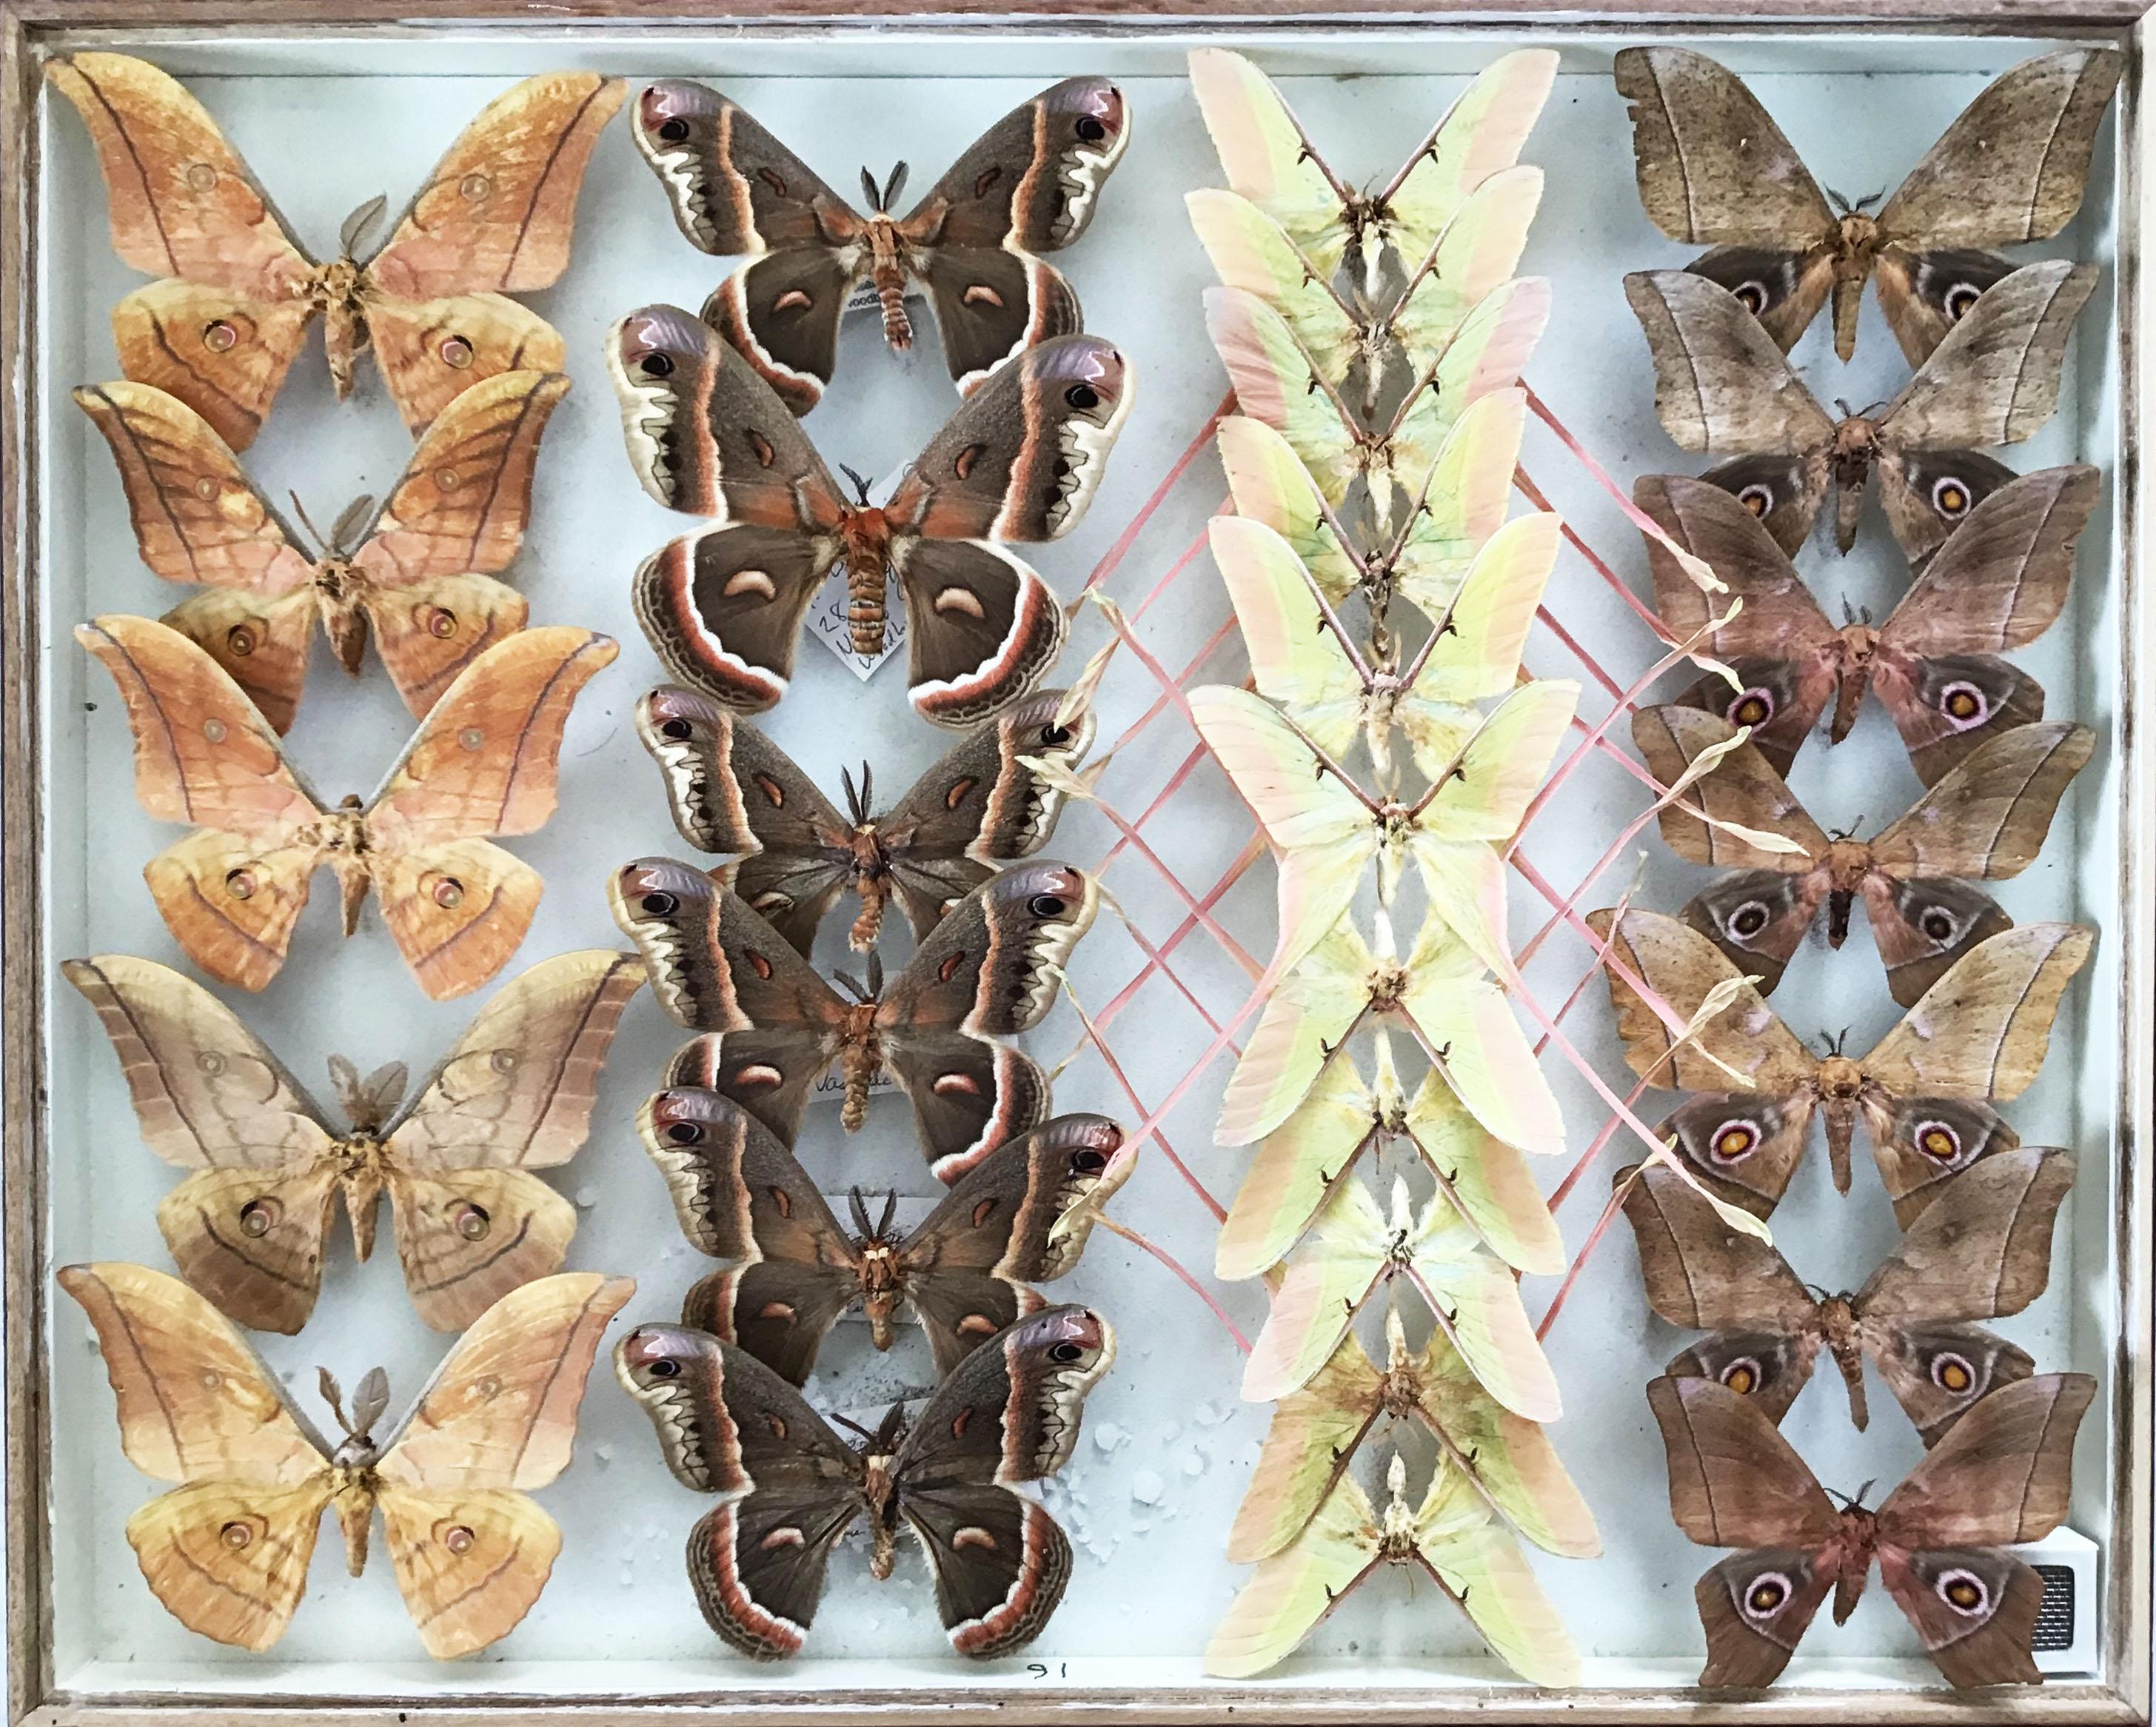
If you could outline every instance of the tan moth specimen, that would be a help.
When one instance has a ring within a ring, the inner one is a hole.
[[[458,1343],[404,1419],[379,1442],[372,1431],[388,1407],[388,1380],[378,1368],[365,1376],[347,1409],[326,1369],[320,1385],[345,1434],[334,1446],[313,1427],[230,1322],[178,1280],[139,1266],[108,1262],[62,1267],[57,1277],[95,1326],[117,1403],[124,1451],[143,1473],[181,1485],[138,1508],[126,1530],[152,1592],[187,1627],[220,1642],[260,1652],[281,1637],[303,1594],[321,1513],[335,1509],[352,1576],[363,1573],[374,1513],[380,1510],[396,1580],[428,1652],[444,1660],[486,1647],[514,1629],[544,1588],[562,1542],[558,1527],[527,1493],[552,1482],[569,1462],[585,1378],[606,1325],[635,1290],[632,1279],[565,1273],[530,1283],[495,1303]]]
[[[558,1269],[576,1228],[575,1208],[530,1170],[564,1163],[586,1138],[599,1073],[624,1008],[644,977],[634,956],[588,949],[542,961],[498,990],[405,1107],[406,1067],[395,1062],[363,1078],[342,1056],[329,1062],[346,1125],[341,1129],[238,1017],[186,976],[147,960],[111,954],[64,962],[63,973],[96,1009],[117,1054],[148,1146],[167,1161],[195,1170],[160,1204],[158,1224],[183,1276],[232,1318],[253,1329],[295,1334],[316,1306],[335,1203],[341,1195],[360,1261],[372,1251],[379,1199],[386,1190],[408,1288],[424,1318],[438,1330],[462,1329],[508,1291]]]

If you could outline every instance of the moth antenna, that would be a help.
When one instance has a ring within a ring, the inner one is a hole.
[[[1851,204],[1843,195],[1830,188],[1824,188],[1828,198],[1838,215],[1851,214]]]
[[[908,163],[901,159],[896,162],[884,188],[878,208],[886,212],[891,209],[906,183],[908,172]]]
[[[333,552],[335,548],[330,540],[313,522],[295,491],[288,491],[288,497],[303,527],[316,542],[318,551],[325,554]]]
[[[850,466],[841,464],[841,470],[856,488],[858,505],[865,507],[867,504],[869,490],[871,484],[870,479],[861,475]]]
[[[343,1407],[341,1389],[336,1379],[326,1367],[318,1366],[318,1391],[330,1408],[341,1431],[349,1436],[353,1432]]]
[[[895,1189],[886,1190],[886,1200],[875,1233],[879,1237],[887,1236],[895,1218],[897,1198]]]
[[[834,980],[846,989],[857,1002],[865,1002],[872,998],[859,979],[848,972],[838,971],[832,974]]]
[[[860,182],[865,198],[873,210],[880,211],[881,207],[877,183],[870,170],[864,164],[860,169]]]
[[[873,807],[872,771],[870,764],[865,758],[860,784],[860,806],[856,816],[857,822],[865,824],[869,821]]]
[[[856,1434],[872,1446],[877,1442],[878,1434],[843,1414],[834,1411],[829,1417],[831,1421]]]
[[[857,1185],[849,1190],[849,1202],[852,1219],[861,1236],[865,1239],[875,1234],[870,1223],[861,1189]]]
[[[886,1451],[895,1451],[906,1428],[906,1406],[902,1401],[893,1404],[886,1412],[875,1437]]]
[[[859,827],[865,820],[862,799],[856,790],[850,769],[842,767],[841,773],[842,787],[845,795],[851,820]]]
[[[883,992],[885,981],[884,968],[879,953],[873,952],[868,956],[866,967],[868,977],[869,994],[863,999],[870,1000],[880,1000]]]
[[[352,257],[381,218],[387,208],[386,196],[378,194],[357,208],[346,217],[340,229],[340,244],[346,256]]]
[[[1885,196],[1883,188],[1861,198],[1851,207],[1851,213],[1866,213],[1869,207],[1879,202]]]

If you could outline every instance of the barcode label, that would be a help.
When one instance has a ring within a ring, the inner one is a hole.
[[[2076,1623],[2075,1574],[2069,1566],[2040,1564],[2034,1568],[2043,1583],[2043,1591],[2030,1645],[2033,1652],[2063,1651],[2073,1646]]]

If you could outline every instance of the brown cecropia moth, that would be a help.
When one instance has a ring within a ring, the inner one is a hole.
[[[694,1328],[642,1325],[616,1346],[616,1375],[650,1417],[667,1465],[683,1484],[721,1500],[691,1530],[686,1548],[689,1577],[708,1624],[730,1647],[756,1659],[782,1659],[801,1649],[823,1593],[829,1553],[862,1514],[870,1519],[872,1576],[891,1576],[901,1529],[910,1528],[926,1551],[935,1581],[938,1611],[955,1650],[983,1659],[1012,1652],[1037,1637],[1060,1603],[1073,1569],[1070,1540],[1043,1507],[1013,1488],[1055,1474],[1076,1446],[1085,1397],[1114,1359],[1115,1334],[1101,1316],[1083,1307],[1060,1305],[1023,1318],[964,1357],[908,1423],[901,1404],[852,1446],[783,1378],[746,1350]]]
[[[712,294],[701,311],[798,414],[816,406],[834,370],[839,323],[852,292],[865,283],[875,290],[888,345],[906,350],[914,337],[904,294],[912,280],[925,285],[952,378],[965,393],[1026,347],[1083,328],[1078,299],[1065,278],[1036,254],[1073,244],[1096,214],[1099,193],[1130,141],[1130,116],[1122,93],[1105,78],[1073,77],[1047,88],[1003,117],[978,138],[906,215],[892,211],[908,172],[901,161],[880,187],[865,167],[860,181],[871,213],[860,215],[739,105],[693,80],[665,80],[644,88],[632,111],[635,144],[663,185],[682,234],[702,252],[749,257]]]
[[[622,319],[606,342],[631,465],[649,496],[671,510],[713,519],[713,527],[673,542],[644,562],[633,580],[639,619],[669,673],[744,712],[776,704],[788,690],[803,619],[826,575],[845,571],[851,646],[871,657],[883,650],[887,572],[909,607],[909,697],[922,717],[947,725],[973,725],[1024,698],[1055,661],[1066,634],[1065,613],[1044,580],[1005,546],[1056,540],[1076,527],[1093,498],[1132,399],[1133,373],[1122,353],[1096,337],[1064,335],[1028,349],[964,402],[880,506],[841,488],[780,398],[733,347],[683,310],[654,304]]]

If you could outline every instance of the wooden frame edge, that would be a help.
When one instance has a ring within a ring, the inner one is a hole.
[[[2111,1591],[2123,1591],[2123,1609],[2105,1626],[2103,1667],[2139,1720],[2149,1720],[2156,1678],[2151,1672],[2152,1553],[2152,1262],[2156,1257],[2156,1170],[2148,1137],[2156,1119],[2156,887],[2147,874],[2156,853],[2156,759],[2143,725],[2125,724],[2119,820],[2120,880],[2127,887],[2118,1005],[2122,1049],[2114,1247],[2120,1321],[2112,1368],[2115,1406]],[[2121,666],[2129,716],[2156,696],[2156,617],[2148,556],[2152,532],[2150,487],[2156,475],[2138,450],[2138,431],[2156,421],[2156,342],[2148,333],[2156,314],[2156,272],[2150,271],[2146,248],[2156,229],[2156,180],[2144,158],[2155,142],[2148,58],[2156,40],[2146,16],[2133,26],[2121,94],[2118,291],[2121,367],[2119,463],[2114,479],[2122,502],[2118,572],[2123,592]],[[2143,1452],[2136,1467],[2133,1446],[2137,1437]]]
[[[0,8],[0,152],[8,164],[0,190],[0,846],[5,853],[0,890],[0,1205],[4,1205],[5,1419],[8,1694],[10,1718],[27,1714],[47,1696],[52,1685],[44,1295],[45,1156],[43,1105],[42,789],[39,781],[39,584],[36,578],[38,501],[36,495],[37,310],[35,306],[38,68],[26,19],[13,4]]]
[[[1014,1694],[762,1690],[660,1699],[510,1694],[488,1698],[270,1696],[239,1703],[194,1693],[96,1699],[59,1690],[52,1668],[46,1285],[41,640],[37,353],[38,36],[70,29],[261,27],[278,33],[413,23],[411,0],[0,0],[0,1240],[3,1240],[7,1720],[16,1727],[336,1727],[369,1716],[437,1727],[499,1727],[526,1720],[590,1727],[793,1727],[803,1718],[950,1727],[1012,1721]],[[1856,1721],[2118,1724],[2148,1727],[2152,1719],[2152,1297],[2156,1288],[2156,1164],[2147,1155],[2156,1103],[2156,756],[2130,720],[2123,725],[2120,836],[2127,940],[2117,1004],[2123,1050],[2115,1246],[2121,1329],[2115,1346],[2112,1571],[2104,1592],[2124,1605],[2102,1627],[2103,1679],[2043,1687],[1979,1715],[1950,1694],[1789,1689],[1738,1702],[1681,1690],[1476,1688],[1384,1692],[1244,1685],[1169,1691],[1038,1690],[1036,1707],[1071,1724],[1449,1722],[1494,1717],[1524,1721],[1741,1723],[1801,1727],[1830,1714]],[[2121,323],[2120,542],[2123,686],[2146,712],[2156,713],[2156,589],[2144,568],[2156,469],[2140,463],[2135,431],[2156,418],[2156,279],[2143,253],[2156,223],[2156,182],[2139,158],[2156,145],[2147,62],[2156,46],[2150,0],[1781,0],[1743,28],[1876,28],[2122,38],[2130,48],[2119,116],[2122,167],[2118,265]],[[841,13],[825,0],[457,0],[423,24],[839,25],[886,18],[978,26],[986,18],[1214,27],[1320,22],[1638,28],[1728,17],[1727,0],[1601,0],[1590,18],[1577,0],[1520,0],[1501,12],[1475,0],[1361,0],[1346,17],[1306,0],[859,0]]]

